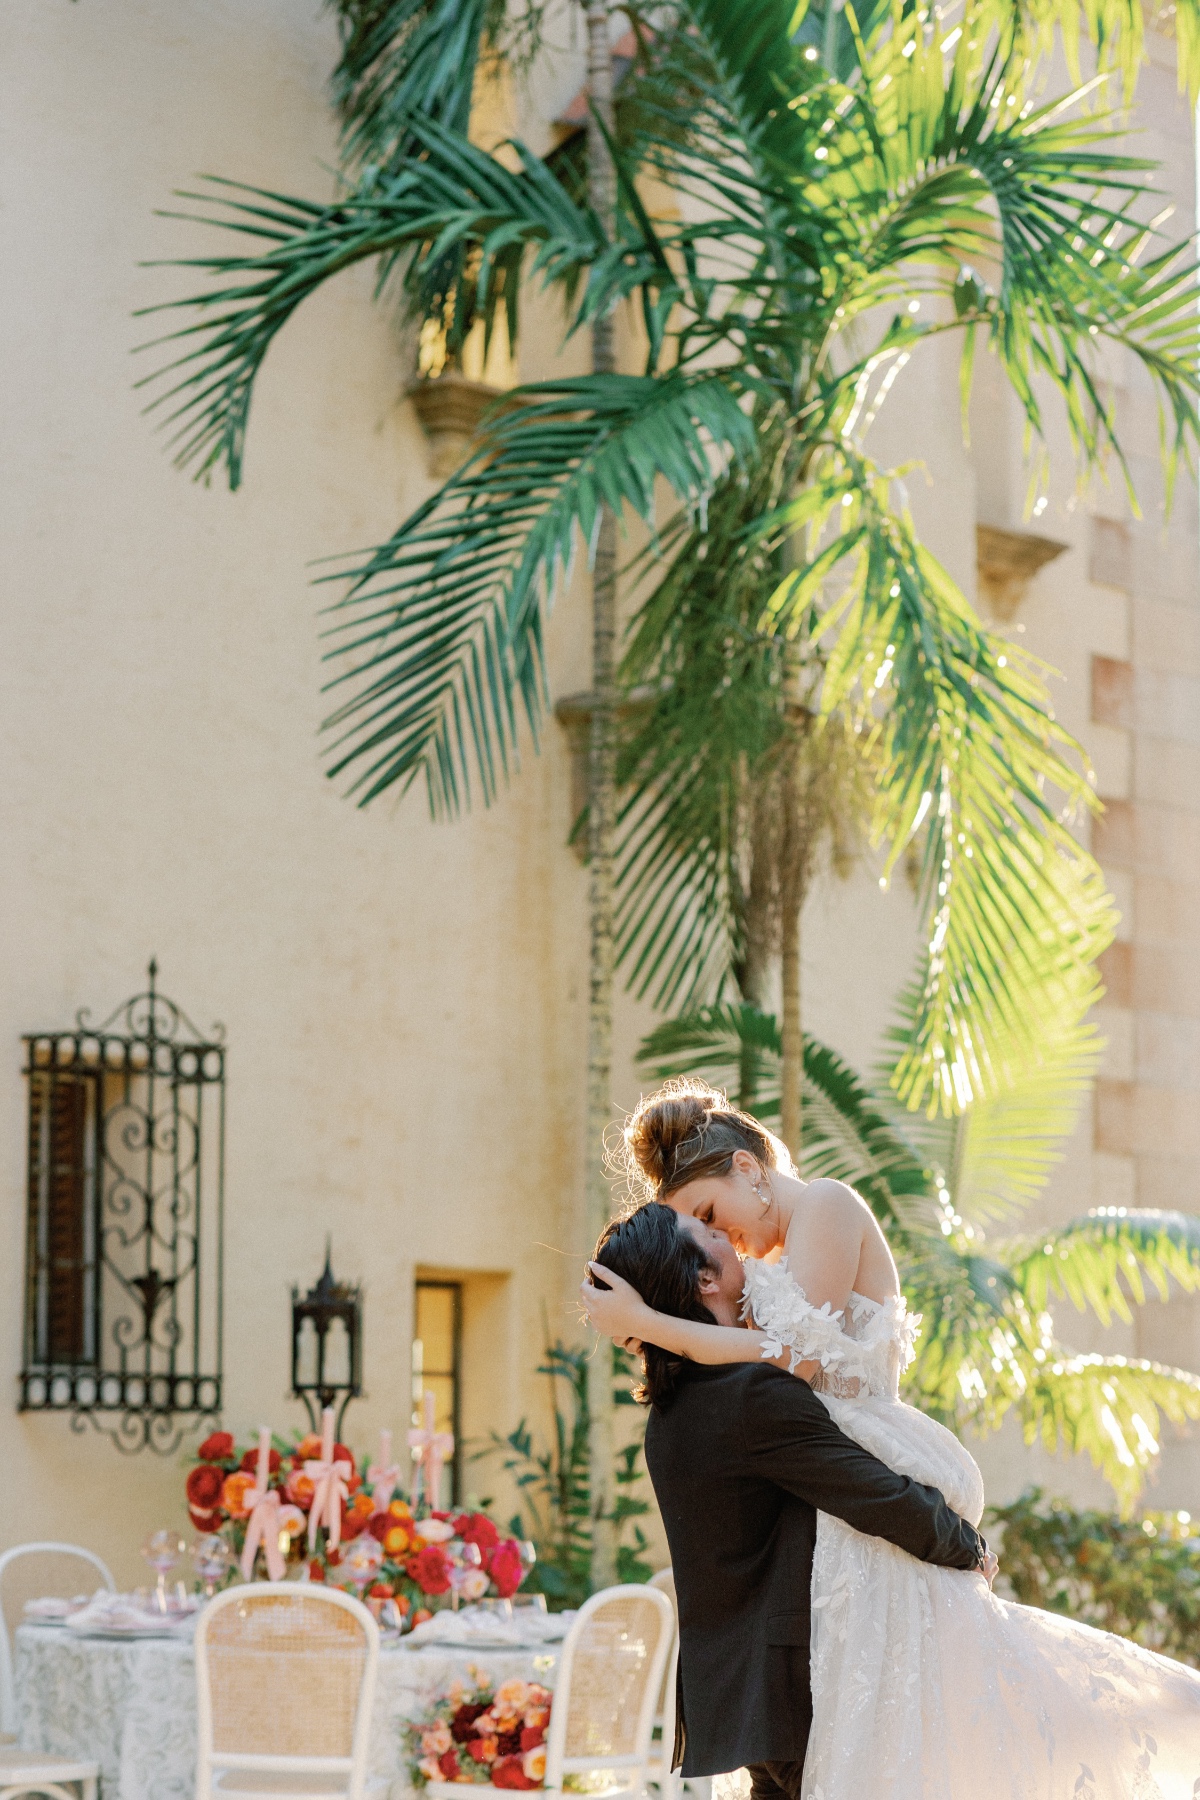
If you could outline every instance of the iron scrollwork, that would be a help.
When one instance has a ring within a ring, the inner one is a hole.
[[[157,963],[149,962],[148,985],[95,1027],[86,1008],[77,1014],[74,1029],[25,1035],[29,1106],[29,1144],[25,1340],[19,1409],[69,1412],[74,1430],[105,1430],[121,1450],[173,1452],[190,1424],[218,1417],[222,1398],[222,1296],[226,1047],[222,1026],[202,1035],[179,1006],[157,990]]]

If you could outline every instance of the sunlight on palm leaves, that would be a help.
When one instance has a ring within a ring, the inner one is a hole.
[[[924,1316],[917,1357],[906,1383],[913,1402],[956,1426],[991,1431],[1013,1411],[1028,1442],[1086,1453],[1110,1482],[1124,1507],[1132,1503],[1158,1450],[1163,1415],[1175,1424],[1200,1418],[1200,1376],[1131,1357],[1073,1354],[1059,1340],[1048,1307],[1064,1300],[1106,1325],[1115,1317],[1128,1322],[1151,1290],[1165,1299],[1173,1283],[1185,1291],[1200,1291],[1200,1219],[1177,1212],[1100,1208],[1055,1229],[1023,1237],[991,1239],[978,1221],[1027,1207],[1044,1185],[1095,1069],[1095,1036],[1068,1018],[1056,1041],[1046,1044],[1039,1069],[1005,1095],[970,1106],[961,1120],[930,1122],[897,1109],[885,1071],[877,1094],[834,1052],[810,1039],[805,1042],[805,1177],[833,1176],[857,1188],[887,1229],[910,1306]],[[724,1006],[665,1021],[644,1040],[638,1058],[653,1079],[700,1073],[769,1121],[778,1115],[780,1038],[776,1019],[749,1007]],[[909,994],[892,1037],[893,1053],[914,1005]]]
[[[919,1025],[895,1079],[907,1102],[951,1110],[1004,1085],[1064,995],[1086,985],[1113,921],[1097,868],[1069,836],[1070,814],[1091,798],[1079,750],[1054,722],[1040,669],[981,628],[959,590],[915,537],[897,478],[872,466],[861,443],[896,371],[929,339],[950,330],[998,355],[1034,433],[1042,431],[1040,388],[1058,392],[1083,470],[1121,456],[1097,352],[1110,343],[1140,360],[1159,399],[1168,472],[1195,449],[1198,335],[1190,252],[1164,242],[1137,217],[1149,164],[1117,153],[1114,120],[1032,102],[1036,72],[1013,33],[991,34],[996,11],[965,9],[958,29],[917,16],[846,9],[847,51],[831,80],[784,0],[689,0],[639,101],[636,131],[616,152],[621,198],[612,235],[526,150],[513,170],[429,115],[402,122],[419,156],[364,176],[342,200],[327,208],[232,188],[211,221],[235,227],[249,253],[194,259],[213,279],[208,292],[177,303],[192,312],[160,399],[182,464],[239,478],[251,384],[275,332],[321,281],[365,257],[399,265],[414,309],[454,307],[454,283],[469,283],[469,306],[515,330],[521,278],[556,286],[573,332],[624,298],[639,308],[649,349],[645,374],[618,378],[609,397],[569,381],[515,390],[472,461],[380,547],[353,561],[331,640],[339,693],[331,767],[363,802],[423,775],[437,810],[492,797],[542,706],[540,655],[545,611],[601,500],[658,528],[653,476],[660,468],[683,511],[653,542],[674,554],[657,584],[660,603],[707,533],[706,511],[739,480],[764,509],[715,550],[784,556],[752,616],[741,675],[803,640],[823,678],[817,704],[825,718],[854,716],[879,765],[876,831],[892,865],[915,835],[924,849],[923,909],[931,954]],[[701,710],[676,718],[679,762],[651,758],[637,770],[628,809],[622,927],[630,979],[673,995],[719,996],[731,948],[720,768],[698,801],[689,843],[676,822]],[[670,101],[672,46],[687,42],[687,133]],[[649,172],[666,182],[676,207],[652,219],[638,183]],[[662,685],[696,701],[703,690],[662,661]],[[1111,45],[1120,14],[1107,5],[1084,18]],[[805,556],[781,584],[789,545]],[[976,270],[998,270],[995,293]]]

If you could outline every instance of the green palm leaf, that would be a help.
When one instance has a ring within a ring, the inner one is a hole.
[[[584,377],[516,389],[496,412],[474,459],[354,572],[349,594],[336,607],[334,656],[345,666],[333,683],[353,688],[327,722],[338,735],[330,774],[354,770],[354,790],[364,804],[392,785],[426,776],[433,810],[456,809],[469,797],[473,770],[488,799],[517,744],[517,699],[535,729],[542,704],[541,639],[543,610],[568,568],[579,538],[589,543],[602,505],[652,519],[656,481],[667,481],[680,495],[701,491],[711,476],[711,458],[750,450],[750,425],[720,374],[669,377]]]
[[[1042,1311],[1056,1298],[1068,1298],[1078,1311],[1091,1310],[1105,1326],[1115,1317],[1129,1323],[1133,1317],[1130,1304],[1143,1305],[1148,1285],[1165,1301],[1172,1281],[1189,1293],[1200,1289],[1200,1217],[1176,1211],[1109,1207],[1096,1209],[1058,1229],[996,1248],[1032,1309]]]

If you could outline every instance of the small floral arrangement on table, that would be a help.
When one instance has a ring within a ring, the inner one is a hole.
[[[447,1695],[430,1706],[423,1720],[407,1722],[405,1728],[413,1780],[421,1788],[430,1780],[492,1786],[527,1791],[543,1787],[546,1764],[546,1739],[552,1704],[551,1691],[541,1685],[514,1678],[494,1687],[481,1670],[471,1671],[473,1685],[455,1682]]]
[[[407,1500],[394,1496],[394,1479],[366,1484],[350,1449],[334,1441],[329,1425],[324,1435],[309,1433],[288,1444],[263,1431],[257,1445],[242,1448],[229,1432],[215,1431],[201,1443],[185,1482],[189,1516],[197,1532],[222,1536],[246,1577],[264,1573],[272,1580],[298,1574],[306,1561],[309,1579],[357,1589],[378,1617],[389,1601],[403,1629],[422,1622],[453,1599],[511,1598],[525,1577],[519,1542],[502,1534],[487,1513],[435,1511],[417,1520]],[[380,1470],[395,1475],[384,1460],[366,1473],[368,1483]],[[313,1469],[337,1471],[314,1479]]]

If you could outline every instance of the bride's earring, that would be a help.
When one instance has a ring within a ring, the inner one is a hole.
[[[754,1184],[756,1192],[765,1210],[771,1203],[771,1195],[769,1191],[764,1191],[763,1183],[759,1182]]]

